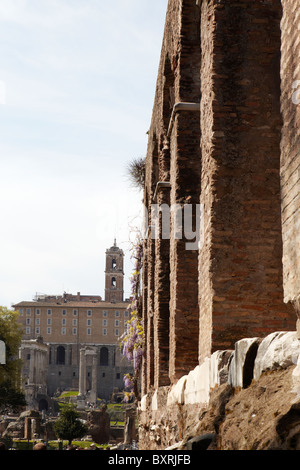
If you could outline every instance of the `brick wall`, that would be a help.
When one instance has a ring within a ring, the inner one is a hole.
[[[281,24],[282,35],[281,58],[281,87],[282,93],[281,104],[283,119],[283,126],[281,146],[281,176],[282,210],[283,254],[284,276],[284,289],[285,301],[294,303],[299,318],[300,272],[299,256],[300,230],[299,167],[300,163],[300,47],[300,0],[282,0],[283,16]]]
[[[236,341],[245,337],[263,337],[274,331],[295,329],[296,317],[290,306],[283,302],[282,245],[280,179],[280,146],[282,123],[280,108],[280,59],[282,6],[279,0],[244,0],[240,2],[225,0],[182,0],[169,0],[146,158],[146,181],[144,199],[150,218],[151,206],[154,202],[178,205],[202,203],[204,210],[204,243],[199,250],[186,250],[186,238],[176,239],[172,225],[170,240],[146,238],[144,246],[145,251],[143,316],[146,334],[146,351],[143,369],[143,394],[152,387],[157,388],[174,382],[218,349],[231,349]],[[201,103],[198,110],[177,112],[171,120],[174,103]],[[158,181],[168,182],[169,186],[156,191]],[[292,33],[294,48],[299,44],[296,33]],[[293,130],[289,145],[295,144]]]
[[[190,368],[198,363],[199,308],[198,303],[198,250],[188,250],[186,244],[188,240],[183,226],[182,239],[176,239],[173,228],[170,241],[170,349],[169,374],[171,381],[175,381],[185,373],[188,363]],[[186,205],[191,205],[195,216],[195,205],[199,203],[201,184],[200,116],[200,111],[196,107],[194,111],[189,109],[177,112],[172,129],[169,133],[171,166],[170,173],[171,188],[170,193],[170,199],[171,207],[178,205],[182,208]],[[194,103],[200,103],[200,69],[201,59],[200,36],[200,12],[194,1],[182,2],[180,41],[180,59],[177,73],[178,79],[178,90],[175,102]]]
[[[200,31],[199,10],[194,0],[189,0],[184,2],[170,1],[168,8],[153,110],[146,161],[146,186],[144,199],[149,214],[148,221],[151,226],[151,205],[155,204],[168,206],[199,203],[201,174],[200,155],[200,112],[183,112],[172,114],[175,103],[200,102]],[[185,251],[185,238],[178,240],[174,239],[174,227],[171,223],[171,239],[163,239],[160,232],[158,239],[153,240],[150,233],[145,243],[144,288],[144,322],[146,334],[146,360],[143,372],[145,391],[152,385],[156,387],[167,385],[185,372],[188,363],[192,366],[198,364],[198,250]],[[157,182],[169,182],[172,188],[157,188]]]
[[[209,354],[211,350],[231,348],[238,337],[264,336],[270,331],[293,328],[295,323],[293,315],[283,303],[282,280],[282,262],[279,171],[281,118],[280,109],[280,30],[281,8],[280,2],[243,1],[239,3],[226,1],[203,1],[201,29],[202,49],[202,98],[201,113],[203,182],[202,201],[205,206],[205,245],[200,256],[200,360]]]

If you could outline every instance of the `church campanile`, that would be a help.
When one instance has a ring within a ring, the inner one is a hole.
[[[124,269],[123,271],[124,255],[123,250],[116,246],[116,238],[112,247],[106,250],[106,257],[105,280],[105,301],[110,302],[123,302],[124,286]]]

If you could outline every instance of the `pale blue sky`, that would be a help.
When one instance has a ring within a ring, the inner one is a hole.
[[[167,4],[166,0],[0,0],[0,199],[1,219],[0,242],[0,305],[9,306],[22,300],[31,300],[35,293],[60,294],[64,291],[76,293],[104,295],[104,250],[111,246],[115,235],[119,245],[126,252],[126,278],[130,277],[129,242],[141,212],[141,193],[130,187],[125,168],[131,159],[145,156],[147,145],[147,134],[150,124]],[[129,296],[129,282],[125,280],[126,295]]]

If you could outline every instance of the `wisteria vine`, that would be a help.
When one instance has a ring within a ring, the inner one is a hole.
[[[131,302],[128,308],[130,312],[130,318],[126,325],[126,330],[120,339],[122,353],[127,359],[133,363],[134,375],[126,374],[124,377],[125,393],[125,397],[124,401],[128,401],[134,397],[139,398],[138,385],[138,381],[144,350],[144,333],[142,324],[141,313],[142,304],[141,301],[141,277],[143,258],[143,246],[141,240],[138,238],[132,249],[133,253],[131,257],[135,259],[135,269],[131,277]]]

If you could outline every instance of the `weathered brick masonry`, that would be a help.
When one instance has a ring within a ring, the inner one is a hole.
[[[158,76],[156,94],[150,131],[147,159],[145,202],[149,211],[149,221],[151,225],[151,204],[182,204],[188,202],[199,203],[201,176],[200,135],[200,115],[199,111],[200,93],[200,62],[201,58],[199,9],[194,2],[171,2],[167,12],[165,33]],[[186,371],[187,363],[194,367],[198,362],[198,349],[194,347],[198,342],[199,313],[198,308],[198,251],[185,251],[185,240],[175,240],[173,232],[175,227],[171,227],[171,239],[162,239],[161,234],[157,240],[152,240],[150,234],[145,244],[146,253],[144,275],[144,322],[147,338],[146,368],[144,370],[144,388],[169,384],[171,378],[179,377]],[[177,111],[176,104],[181,102],[196,103],[197,112]],[[162,182],[170,184],[170,189],[167,185],[156,184]]]
[[[284,287],[285,301],[294,304],[299,318],[300,274],[299,254],[300,234],[300,207],[299,174],[300,158],[300,25],[300,8],[299,1],[283,0],[283,16],[281,24],[282,34],[281,57],[282,106],[283,126],[281,148],[281,175],[282,209],[283,255],[284,277]]]
[[[142,395],[176,383],[178,379],[205,361],[214,351],[234,349],[234,343],[242,338],[264,337],[272,332],[295,330],[296,314],[290,303],[300,295],[300,266],[297,255],[300,222],[299,201],[299,118],[300,106],[295,103],[295,81],[300,79],[299,0],[243,0],[238,2],[227,0],[169,0],[146,159],[146,178],[144,198],[151,227],[151,204],[202,205],[204,242],[196,250],[186,250],[186,238],[176,239],[172,223],[170,239],[152,239],[150,231],[144,243],[145,261],[143,284],[143,316],[146,340],[146,351],[142,375]]]
[[[185,239],[176,240],[171,226],[171,239],[151,239],[150,233],[145,243],[144,318],[147,343],[143,385],[144,394],[152,386],[156,387],[174,382],[217,349],[229,349],[242,337],[264,336],[272,331],[294,329],[296,316],[283,301],[280,179],[280,143],[282,123],[280,108],[280,58],[282,5],[279,1],[246,1],[239,2],[206,0],[197,5],[195,0],[170,0],[168,6],[146,162],[145,202],[149,211],[149,219],[151,225],[151,204],[196,204],[201,202],[204,206],[204,244],[200,250],[186,250]],[[189,103],[195,107],[180,108],[177,103]],[[283,23],[287,24],[286,14]]]
[[[202,2],[201,27],[202,67],[201,73],[202,91],[201,111],[202,151],[202,188],[201,199],[205,208],[205,245],[200,254],[199,277],[200,333],[199,347],[200,361],[217,349],[230,349],[238,338],[264,335],[271,331],[294,327],[294,317],[283,303],[280,189],[279,179],[281,118],[280,109],[280,30],[281,6],[279,1],[251,1],[242,2],[212,1]]]

